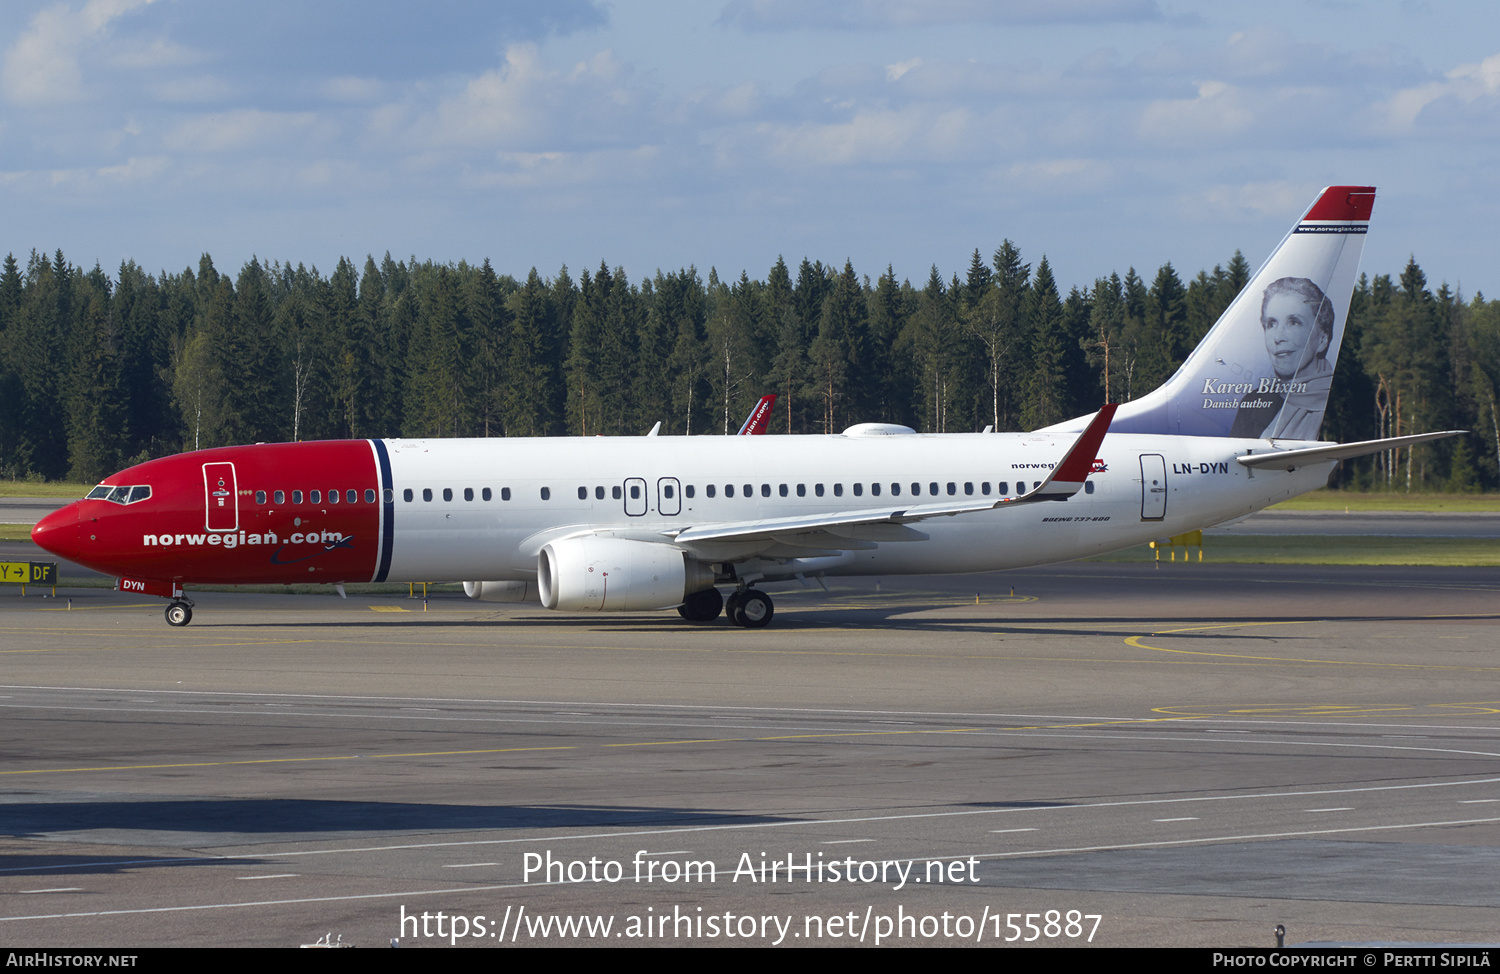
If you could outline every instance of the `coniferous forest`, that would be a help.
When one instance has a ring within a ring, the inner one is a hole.
[[[63,253],[4,259],[0,294],[0,477],[92,482],[126,465],[179,451],[238,443],[349,437],[639,435],[661,420],[663,435],[732,433],[760,394],[778,393],[771,433],[824,433],[866,421],[901,423],[929,433],[1033,429],[1143,394],[1169,376],[1243,286],[1253,271],[1240,254],[1185,281],[1169,263],[1148,281],[1129,269],[1062,292],[1044,256],[1032,265],[1008,239],[988,259],[977,250],[964,273],[898,281],[890,267],[873,279],[850,266],[777,260],[762,279],[705,277],[692,267],[633,282],[610,267],[515,279],[482,265],[341,259],[329,276],[299,264],[252,260],[231,277],[204,255],[196,268],[153,275],[127,260],[114,275],[70,265]],[[1464,300],[1443,284],[1434,291],[1414,258],[1397,277],[1359,278],[1322,438],[1346,441],[1443,429],[1469,429],[1471,435],[1343,465],[1337,483],[1369,490],[1494,490],[1500,449],[1500,301]]]

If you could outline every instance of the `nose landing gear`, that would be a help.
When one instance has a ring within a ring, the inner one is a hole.
[[[165,620],[172,627],[183,627],[189,624],[192,618],[192,609],[193,603],[189,600],[180,598],[173,601],[165,610]]]

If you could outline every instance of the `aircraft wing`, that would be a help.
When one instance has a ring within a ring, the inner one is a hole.
[[[923,540],[928,536],[914,530],[897,527],[933,518],[985,511],[1045,500],[1065,500],[1082,489],[1117,406],[1111,403],[1102,408],[1046,479],[1024,494],[995,500],[897,505],[820,514],[692,526],[668,534],[676,543],[784,541],[794,536],[818,535],[818,546],[838,548],[872,547],[870,541]],[[884,530],[844,533],[853,529],[892,525]]]
[[[1284,468],[1289,471],[1313,463],[1356,458],[1389,449],[1400,448],[1420,443],[1461,435],[1467,431],[1458,430],[1428,433],[1342,444],[1327,444],[1314,447],[1272,451],[1260,454],[1249,454],[1237,457],[1237,463],[1250,468]]]

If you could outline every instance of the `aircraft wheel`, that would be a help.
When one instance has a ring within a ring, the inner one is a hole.
[[[192,616],[192,610],[190,606],[180,602],[174,602],[165,609],[165,617],[168,624],[175,627],[183,627],[190,623]]]
[[[692,622],[711,622],[717,618],[724,606],[724,600],[716,588],[710,588],[689,594],[678,610],[683,618]]]
[[[774,613],[774,607],[770,598],[766,593],[753,589],[748,589],[740,595],[736,604],[733,617],[736,624],[745,628],[763,628],[770,622]]]
[[[738,625],[737,616],[738,608],[742,599],[742,593],[737,590],[730,593],[725,600],[724,613],[728,619]]]

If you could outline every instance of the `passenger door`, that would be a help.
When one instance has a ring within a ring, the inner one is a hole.
[[[1166,471],[1164,459],[1161,455],[1140,455],[1142,494],[1142,520],[1163,520],[1166,512],[1167,494]]]
[[[235,475],[234,464],[229,462],[203,464],[206,511],[206,530],[213,532],[230,532],[238,529],[238,495]]]

